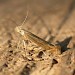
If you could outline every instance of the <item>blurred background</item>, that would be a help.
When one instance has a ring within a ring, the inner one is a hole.
[[[66,38],[72,36],[70,37],[75,37],[75,20],[74,22],[75,18],[75,0],[0,0],[0,34],[1,32],[0,36],[4,37],[5,36],[5,40],[7,36],[8,38],[9,36],[7,35],[13,33],[15,27],[20,25],[22,24],[24,20],[27,15],[27,11],[28,12],[28,16],[26,21],[24,25],[23,24],[23,28],[24,28],[29,31],[46,40],[47,41],[54,43],[57,41],[61,41]],[[1,40],[1,41],[4,40],[2,37]],[[74,44],[70,45],[73,46],[74,46]],[[3,33],[4,33],[6,34],[3,35]]]

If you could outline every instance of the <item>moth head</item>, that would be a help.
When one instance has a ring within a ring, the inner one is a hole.
[[[19,26],[15,28],[15,31],[21,34],[22,35],[24,35],[24,29],[23,31],[22,26]]]

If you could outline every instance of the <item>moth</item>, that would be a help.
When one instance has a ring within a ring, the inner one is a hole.
[[[17,32],[22,36],[24,40],[27,39],[28,39],[35,43],[39,46],[45,49],[45,50],[49,50],[53,53],[57,55],[61,54],[61,47],[57,45],[53,45],[49,43],[41,38],[28,31],[22,28],[24,27],[21,26],[19,26],[15,28],[16,32]]]

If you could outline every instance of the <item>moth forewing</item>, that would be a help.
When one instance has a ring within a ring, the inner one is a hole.
[[[55,46],[51,44],[50,44],[46,41],[42,39],[28,31],[24,29],[23,30],[21,26],[18,27],[16,27],[15,30],[22,35],[24,40],[28,39],[35,43],[39,46],[45,49],[46,50],[51,50],[49,51],[53,52],[57,54],[60,54],[62,52],[60,51],[61,47],[59,46]]]

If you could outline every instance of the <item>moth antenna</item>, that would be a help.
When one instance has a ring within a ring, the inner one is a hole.
[[[29,11],[28,10],[25,18],[22,24],[20,25],[23,26],[26,21],[27,20]]]

